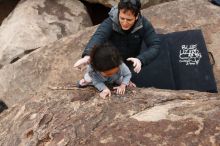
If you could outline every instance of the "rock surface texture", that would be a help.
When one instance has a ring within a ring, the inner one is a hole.
[[[9,106],[32,95],[42,92],[47,92],[47,87],[51,85],[61,84],[61,85],[69,83],[73,84],[82,76],[82,72],[77,71],[72,68],[75,61],[81,57],[81,54],[86,44],[97,27],[91,27],[69,37],[67,37],[48,45],[33,52],[29,55],[24,57],[11,65],[6,66],[0,70],[0,96]],[[202,28],[209,51],[213,52],[216,62],[214,69],[215,76],[218,87],[220,86],[219,79],[220,75],[219,68],[219,52],[218,50],[219,42],[215,36],[218,36],[220,32],[219,23],[219,8],[207,2],[200,0],[196,0],[190,3],[186,0],[185,1],[173,2],[152,7],[148,10],[146,9],[142,11],[142,14],[151,20],[156,29],[161,33],[171,32],[184,30]],[[176,13],[179,18],[174,19],[172,15]],[[203,13],[203,9],[206,9],[206,13]],[[201,15],[196,18],[196,14]],[[154,10],[160,10],[160,13]],[[167,8],[166,12],[162,11]],[[216,30],[211,26],[215,26]]]
[[[84,28],[92,25],[91,21],[84,6],[80,1],[64,0],[39,0],[35,1],[31,0],[21,0],[18,4],[8,17],[5,19],[0,27],[0,45],[1,43],[0,52],[0,68],[7,64],[11,63],[22,57],[24,55],[33,50],[46,45],[55,41],[65,36],[76,33],[78,31]]]
[[[92,27],[77,33],[74,35],[67,37],[61,39],[44,47],[38,49],[20,59],[12,64],[3,67],[0,71],[0,98],[4,100],[8,106],[10,106],[22,100],[26,101],[29,98],[39,93],[47,93],[49,89],[47,88],[50,86],[69,86],[69,84],[75,84],[78,79],[82,76],[82,72],[74,69],[73,66],[74,62],[80,58],[83,50],[86,44],[90,37],[93,33],[96,28]]]
[[[220,99],[219,95],[186,91],[182,93],[174,91],[170,91],[151,89],[140,89],[130,90],[123,96],[114,95],[108,100],[101,99],[95,91],[91,89],[81,90],[77,92],[73,91],[51,91],[49,95],[35,96],[31,101],[11,107],[10,110],[4,111],[0,116],[0,146],[16,146],[21,145],[38,146],[51,146],[60,145],[64,146],[83,145],[94,146],[101,145],[118,146],[125,145],[130,146],[143,145],[166,146],[173,145],[177,146],[185,145],[216,146],[220,145]],[[88,98],[83,98],[85,94]]]

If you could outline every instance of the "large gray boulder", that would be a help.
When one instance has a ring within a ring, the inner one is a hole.
[[[48,86],[53,85],[65,85],[70,83],[73,84],[82,76],[82,72],[77,71],[72,68],[75,61],[80,58],[83,49],[93,33],[96,29],[96,27],[91,27],[69,37],[64,38],[52,44],[48,45],[33,52],[29,55],[24,57],[11,65],[6,66],[0,70],[0,98],[2,99],[10,106],[20,101],[24,101],[37,94],[48,93]],[[156,6],[142,12],[145,16],[149,18],[157,29],[163,33],[196,28],[202,28],[205,35],[205,39],[208,44],[208,48],[212,50],[216,59],[215,74],[218,87],[220,86],[219,79],[219,58],[216,57],[218,50],[217,50],[219,42],[214,36],[219,35],[219,17],[218,15],[220,10],[215,6],[207,2],[201,0],[197,0],[192,2],[186,1],[173,2]],[[176,12],[178,19],[170,16]],[[211,26],[216,26],[215,32]],[[213,33],[208,33],[206,29],[210,30]],[[166,9],[170,11],[163,12],[163,9]],[[209,15],[202,12],[206,9],[206,11]],[[160,10],[161,14],[154,10]],[[199,17],[195,17],[197,13]],[[211,49],[210,46],[214,46]]]
[[[22,0],[11,13],[3,22],[0,28],[0,45],[1,43],[0,52],[0,68],[6,64],[13,62],[18,58],[20,58],[27,52],[46,45],[55,41],[65,36],[76,33],[76,32],[85,28],[92,25],[91,21],[84,5],[80,1],[66,0],[39,0],[35,1],[31,0]]]
[[[92,34],[96,28],[92,27],[75,34],[61,39],[36,50],[29,54],[23,57],[12,64],[4,66],[0,71],[0,99],[3,99],[9,107],[16,103],[20,101],[24,102],[34,96],[38,94],[47,93],[49,89],[48,88],[49,86],[64,85],[71,83],[72,84],[76,82],[82,76],[82,72],[74,70],[73,66],[74,62],[80,58],[83,50],[85,46]]]
[[[112,146],[136,146],[140,145],[149,146],[182,146],[218,146],[220,143],[220,135],[219,131],[220,123],[220,98],[219,94],[212,94],[187,91],[183,93],[175,91],[170,91],[151,89],[142,89],[128,90],[124,96],[118,96],[114,95],[108,100],[104,100],[98,97],[97,91],[91,89],[83,90],[69,91],[50,91],[46,94],[34,96],[32,100],[22,104],[18,104],[0,114],[0,146],[83,146],[81,145],[91,146],[105,145]]]

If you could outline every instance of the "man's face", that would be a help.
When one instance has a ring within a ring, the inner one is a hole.
[[[132,13],[133,12],[129,10],[125,11],[124,9],[121,9],[119,12],[119,22],[121,26],[122,29],[125,30],[129,30],[134,24],[138,17],[134,17],[136,16]]]

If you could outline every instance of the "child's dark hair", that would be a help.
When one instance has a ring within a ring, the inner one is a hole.
[[[141,5],[140,0],[120,0],[119,5],[118,3],[118,8],[119,10],[124,9],[126,11],[131,10],[131,11],[135,16],[135,17],[140,13]]]
[[[99,71],[101,72],[106,71],[119,66],[122,62],[122,61],[121,57],[117,49],[114,47],[112,43],[108,42],[105,43],[94,47],[93,47],[91,52],[90,55],[90,60],[91,66],[92,66],[94,70]]]

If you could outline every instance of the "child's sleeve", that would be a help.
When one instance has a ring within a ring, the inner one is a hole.
[[[108,87],[104,84],[105,83],[99,80],[93,79],[92,83],[95,87],[96,88],[101,92],[102,91]]]
[[[126,64],[124,63],[122,63],[120,67],[121,71],[121,76],[123,77],[122,82],[123,84],[128,85],[130,81],[131,77],[132,76],[130,71]]]
[[[92,85],[96,87],[94,88],[97,88],[100,92],[106,88],[108,87],[104,84],[104,80],[102,80],[100,76],[95,72],[94,71],[90,65],[89,72],[89,73],[92,79]]]

